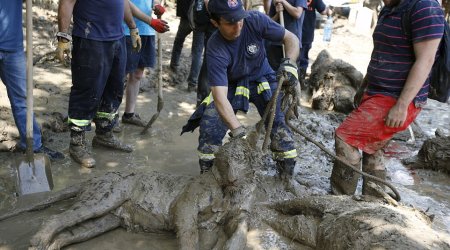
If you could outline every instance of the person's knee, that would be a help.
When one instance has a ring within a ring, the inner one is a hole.
[[[340,157],[344,157],[351,165],[355,165],[361,162],[361,155],[356,147],[354,147],[348,144],[343,140],[337,136],[335,136],[335,147],[336,155]]]

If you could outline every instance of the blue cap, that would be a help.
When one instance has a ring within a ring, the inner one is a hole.
[[[232,23],[237,22],[247,17],[248,15],[247,11],[244,10],[243,5],[241,0],[209,0],[208,5],[208,11],[212,14],[214,14],[220,17],[221,17],[227,21]]]

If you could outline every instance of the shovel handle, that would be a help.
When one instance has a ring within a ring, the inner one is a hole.
[[[27,64],[26,71],[26,77],[27,89],[26,96],[27,94],[26,102],[27,106],[26,119],[26,137],[27,147],[26,152],[28,157],[31,162],[33,158],[33,61],[33,50],[32,27],[32,0],[26,0],[26,60]]]

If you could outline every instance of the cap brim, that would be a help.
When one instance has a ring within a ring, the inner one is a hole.
[[[239,21],[249,16],[248,12],[242,8],[238,11],[232,12],[231,14],[222,16],[222,18],[229,22],[234,23]]]

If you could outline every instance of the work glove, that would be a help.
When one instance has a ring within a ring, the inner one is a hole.
[[[64,64],[66,64],[66,58],[65,56],[66,54],[69,59],[71,55],[71,45],[69,41],[68,40],[60,39],[59,39],[57,47],[55,53],[56,51],[56,56],[55,54],[56,59],[60,62]]]
[[[158,18],[162,16],[165,12],[165,8],[161,5],[160,4],[156,4],[153,8],[153,11],[156,16],[158,16]]]
[[[298,69],[295,63],[292,63],[290,59],[288,58],[283,58],[278,69],[277,74],[277,78],[279,81],[282,77],[284,79],[283,84],[285,86],[294,86],[298,84],[299,84],[298,75]]]
[[[153,29],[159,33],[164,33],[168,31],[169,31],[169,27],[166,21],[159,19],[152,19],[150,23],[150,25]]]
[[[141,39],[139,35],[139,31],[138,28],[132,28],[134,29],[130,29],[130,34],[131,40],[133,51],[138,52],[139,52],[142,46],[142,44]]]
[[[229,134],[229,135],[232,139],[236,139],[243,138],[245,139],[247,133],[246,132],[246,128],[243,126],[238,126],[240,127],[231,130]]]
[[[300,95],[300,87],[298,77],[298,70],[296,64],[291,62],[289,58],[283,58],[277,72],[277,78],[279,83],[283,84],[282,89],[284,94],[281,103],[281,107],[285,114],[290,116],[290,114],[286,114],[292,105],[292,110],[298,119],[298,98]]]

